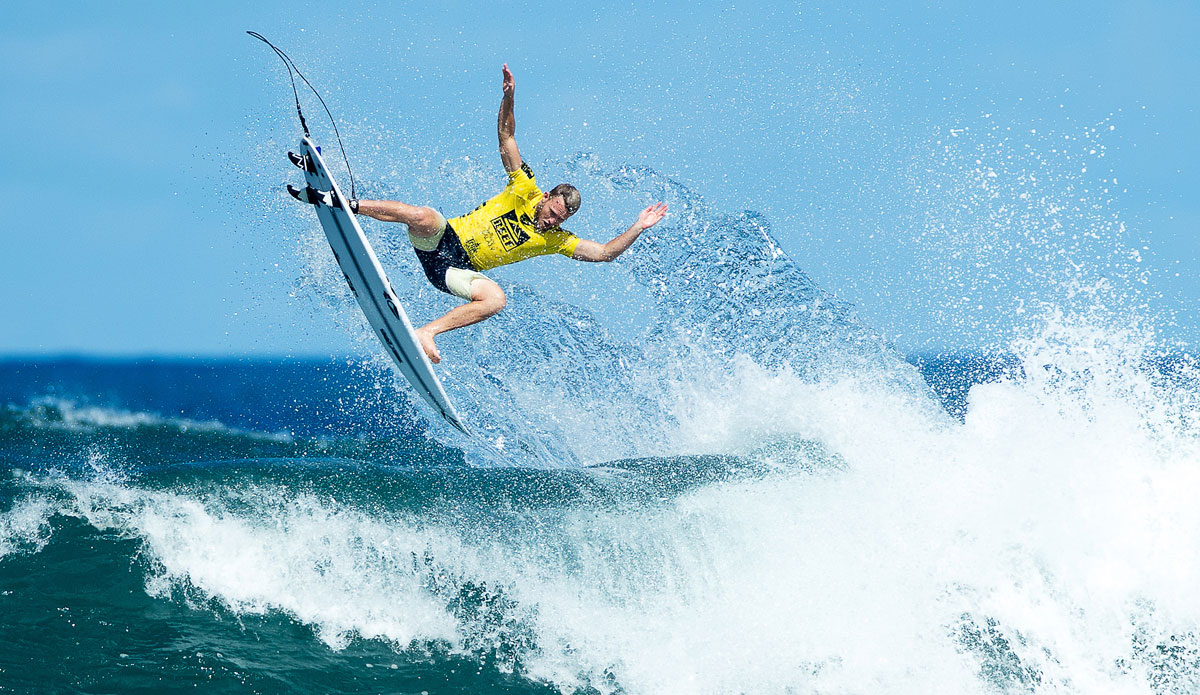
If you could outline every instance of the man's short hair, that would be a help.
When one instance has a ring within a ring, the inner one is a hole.
[[[563,200],[568,214],[574,214],[579,208],[581,204],[581,196],[577,188],[570,184],[563,183],[556,186],[549,192],[550,196],[560,196]]]

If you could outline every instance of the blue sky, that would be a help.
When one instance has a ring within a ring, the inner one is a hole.
[[[281,156],[298,134],[285,75],[273,54],[243,32],[254,28],[287,50],[323,93],[341,124],[361,184],[369,193],[435,197],[445,167],[492,167],[500,63],[508,62],[517,75],[518,138],[526,158],[550,165],[577,152],[591,152],[609,162],[648,165],[699,192],[720,212],[762,211],[782,245],[821,286],[857,304],[861,316],[909,352],[1003,343],[1021,323],[1020,307],[1078,297],[1077,286],[1110,280],[1131,304],[1144,304],[1167,340],[1190,345],[1200,338],[1199,242],[1200,124],[1200,4],[1133,2],[1005,3],[556,3],[554,9],[489,3],[204,3],[59,3],[10,9],[0,29],[0,125],[5,136],[0,184],[11,209],[0,240],[0,354],[207,355],[345,354],[356,348],[344,325],[306,297],[318,259],[298,258],[297,229],[309,228],[279,196],[289,172]],[[579,231],[604,240],[637,211],[586,210]],[[582,272],[542,263],[535,273]],[[310,123],[324,127],[314,102],[306,108]]]

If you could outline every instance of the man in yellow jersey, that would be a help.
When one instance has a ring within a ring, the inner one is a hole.
[[[469,301],[416,331],[422,346],[432,362],[441,362],[434,339],[438,334],[479,322],[503,310],[507,300],[501,287],[480,272],[533,257],[557,253],[577,260],[590,262],[611,261],[625,251],[644,230],[663,220],[668,206],[660,202],[646,208],[626,231],[605,244],[582,239],[559,226],[580,208],[580,194],[573,185],[561,184],[544,193],[538,186],[532,170],[523,162],[515,140],[514,95],[515,81],[506,64],[502,68],[503,95],[498,118],[498,134],[501,159],[510,181],[503,191],[469,213],[449,220],[432,207],[415,206],[396,201],[350,200],[351,211],[383,221],[404,223],[428,280],[440,290]],[[307,203],[308,193],[288,187],[293,196]]]

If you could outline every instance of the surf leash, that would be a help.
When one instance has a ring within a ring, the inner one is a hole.
[[[334,130],[351,182],[351,199],[357,200],[355,181],[345,149],[335,120],[328,107],[319,93],[302,73],[289,56],[259,33],[252,31],[245,32],[268,45],[280,58],[287,68],[293,89],[296,110],[305,136],[312,138],[300,105],[295,79],[297,74],[318,99],[325,111]]]

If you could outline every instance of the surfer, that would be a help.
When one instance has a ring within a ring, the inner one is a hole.
[[[468,301],[415,331],[422,347],[433,364],[441,361],[434,337],[444,332],[475,324],[499,313],[506,305],[506,295],[497,283],[481,272],[537,256],[557,253],[584,262],[611,262],[635,242],[641,233],[666,217],[667,205],[660,202],[643,209],[628,230],[604,244],[578,237],[560,226],[580,208],[581,195],[574,186],[564,183],[542,192],[530,167],[522,159],[515,139],[514,78],[506,63],[502,69],[502,98],[498,118],[498,136],[501,161],[510,179],[505,189],[469,213],[448,220],[435,208],[385,200],[349,200],[350,211],[386,222],[406,224],[411,243],[430,283],[437,289]],[[288,186],[289,193],[303,202],[310,202],[308,191]]]

